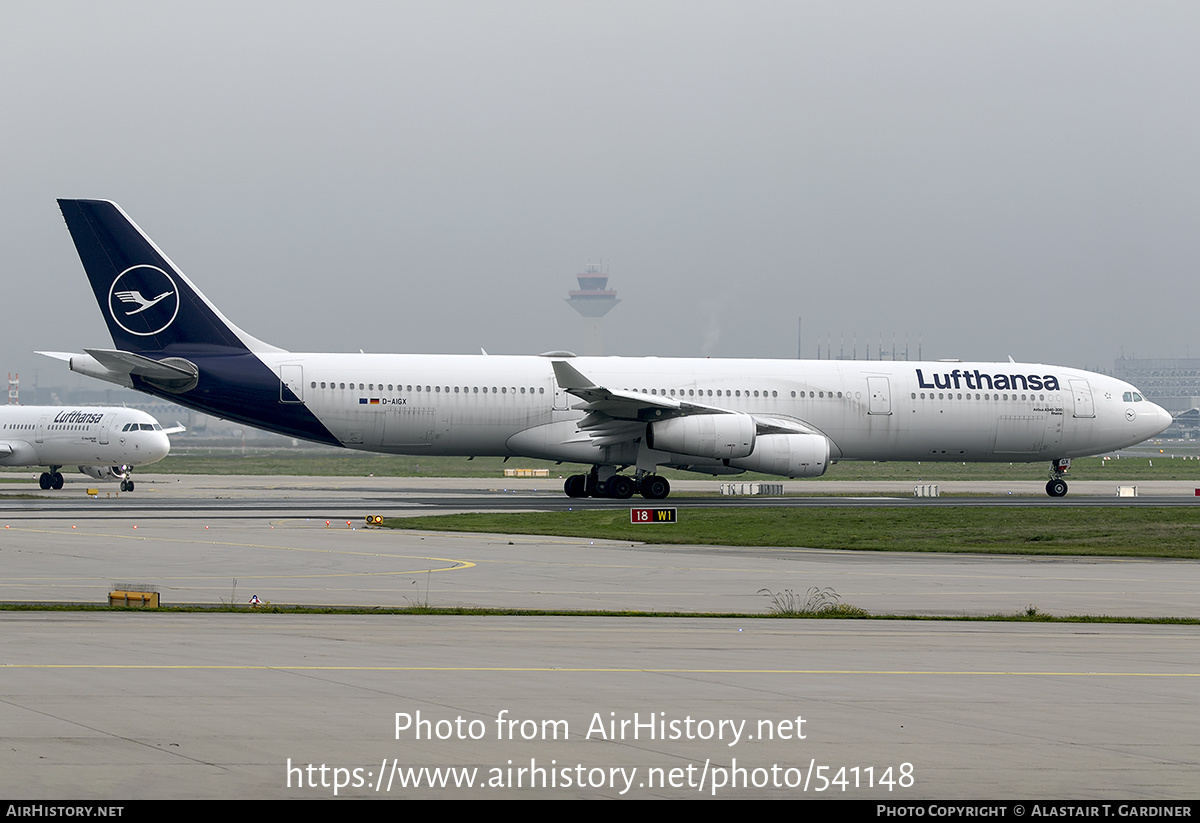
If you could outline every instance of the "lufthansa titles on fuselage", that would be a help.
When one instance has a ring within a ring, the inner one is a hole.
[[[989,374],[976,370],[967,370],[955,369],[947,373],[931,374],[932,382],[927,381],[922,369],[915,369],[920,389],[950,389],[993,390],[1060,391],[1060,383],[1055,375],[1015,374]]]
[[[87,424],[100,423],[104,416],[104,413],[92,413],[76,410],[60,412],[54,419],[52,423],[73,424]]]

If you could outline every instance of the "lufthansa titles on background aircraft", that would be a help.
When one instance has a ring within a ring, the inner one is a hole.
[[[1061,387],[1058,380],[1054,375],[990,374],[984,373],[979,370],[967,371],[956,369],[948,373],[932,374],[932,382],[927,381],[921,369],[916,369],[919,387],[923,389],[952,389],[993,390],[1059,391]]]
[[[60,412],[54,419],[52,423],[81,423],[85,424],[98,423],[103,419],[103,413],[86,413],[78,410]]]

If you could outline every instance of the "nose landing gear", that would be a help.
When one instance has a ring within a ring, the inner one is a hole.
[[[1050,473],[1050,479],[1046,485],[1046,491],[1049,496],[1054,497],[1062,497],[1066,495],[1068,490],[1068,486],[1062,476],[1070,469],[1071,460],[1068,458],[1054,460],[1051,464]]]
[[[42,490],[61,490],[64,485],[64,480],[63,476],[58,470],[60,466],[51,466],[49,472],[43,472],[39,477],[39,485]]]

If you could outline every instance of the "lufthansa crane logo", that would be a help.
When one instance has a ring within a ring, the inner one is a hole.
[[[150,336],[161,332],[170,326],[176,317],[179,309],[179,298],[177,285],[167,273],[158,267],[149,265],[138,265],[125,270],[113,282],[110,288],[108,303],[110,315],[118,326],[134,336]]]

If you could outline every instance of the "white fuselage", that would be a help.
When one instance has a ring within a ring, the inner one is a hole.
[[[1026,462],[1091,455],[1132,445],[1160,432],[1172,419],[1161,407],[1142,399],[1133,386],[1113,378],[1081,370],[1036,364],[998,363],[681,359],[601,357],[572,357],[566,361],[601,387],[802,424],[827,436],[833,460],[934,460]],[[457,455],[520,455],[585,463],[634,463],[633,445],[601,444],[579,432],[580,403],[557,386],[551,357],[261,353],[260,357],[344,446],[393,453]]]
[[[0,406],[0,466],[134,466],[154,463],[166,457],[170,448],[169,439],[153,417],[139,410],[116,407],[24,406]]]

